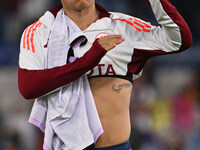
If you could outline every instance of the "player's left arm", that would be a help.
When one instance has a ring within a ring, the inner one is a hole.
[[[189,28],[187,24],[183,18],[178,12],[174,6],[167,0],[146,0],[150,6],[154,14],[157,21],[161,26],[153,26],[148,23],[143,21],[136,18],[132,18],[133,24],[134,26],[137,31],[135,32],[127,32],[128,36],[133,38],[134,44],[135,51],[142,52],[142,55],[145,54],[147,58],[158,55],[174,53],[180,52],[189,48],[192,44],[192,36]]]
[[[189,48],[192,44],[192,36],[189,28],[187,24],[183,18],[178,12],[174,6],[167,0],[146,0],[150,5],[157,21],[162,27],[162,32],[164,32],[160,35],[161,37],[158,36],[162,42],[166,42],[170,43],[173,48],[171,49],[172,50],[168,49],[168,52],[175,51],[182,51]],[[158,42],[160,42],[159,39]]]

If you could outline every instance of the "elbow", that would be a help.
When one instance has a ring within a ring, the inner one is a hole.
[[[193,42],[192,36],[191,33],[186,37],[181,39],[183,39],[182,43],[181,50],[185,50],[191,47]]]
[[[19,91],[22,96],[25,100],[29,100],[34,98],[32,92],[28,90],[27,89],[27,88],[19,83],[18,85]]]
[[[182,31],[181,37],[182,41],[182,44],[180,48],[181,51],[185,50],[191,47],[192,46],[193,40],[192,35],[188,27],[187,30]]]
[[[34,98],[30,96],[32,95],[31,94],[21,91],[20,92],[22,96],[25,100],[30,100]]]

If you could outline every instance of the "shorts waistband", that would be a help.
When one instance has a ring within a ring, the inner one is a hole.
[[[130,144],[129,141],[127,141],[125,142],[117,145],[105,147],[99,148],[95,148],[95,150],[131,150]]]

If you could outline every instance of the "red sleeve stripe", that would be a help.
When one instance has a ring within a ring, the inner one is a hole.
[[[32,28],[36,25],[35,24],[39,23],[37,22],[39,21],[36,22],[32,25],[29,27],[28,32],[26,36],[27,48],[27,50],[30,50],[30,46],[29,39]]]
[[[118,19],[113,19],[113,21],[114,21],[118,20],[126,23],[130,25],[136,29],[136,30],[140,32],[141,30],[141,29],[136,27],[133,23],[125,19],[124,19],[116,18]]]
[[[143,24],[143,26],[148,27],[146,28],[151,28],[152,27],[150,23],[147,23],[138,19],[134,18],[129,18],[135,21],[133,22],[137,22]]]
[[[151,30],[150,31],[151,26],[146,24],[147,23],[137,20],[134,19],[136,18],[128,18],[132,21],[130,21],[126,19],[115,18],[117,19],[113,19],[113,21],[117,21],[116,20],[124,22],[130,25],[136,29],[137,31],[142,32],[140,31],[150,32]]]
[[[25,35],[26,35],[29,28],[28,27],[25,31],[23,39],[23,46],[24,50],[26,47],[25,42],[26,44],[25,39]]]
[[[34,33],[38,27],[40,27],[42,23],[39,21],[36,22],[27,28],[25,31],[23,39],[23,46],[24,50],[26,47],[28,51],[29,50],[32,49],[32,52],[35,52],[35,47],[34,49],[33,41]]]
[[[34,33],[38,27],[40,27],[42,23],[40,21],[34,28],[32,32],[31,37],[30,39],[31,43],[32,52],[35,53],[35,48],[33,43]]]
[[[141,30],[145,31],[146,32],[150,32],[151,30],[150,31],[151,27],[151,26],[146,23],[139,20],[135,18],[128,18],[133,21],[133,23],[141,28]]]

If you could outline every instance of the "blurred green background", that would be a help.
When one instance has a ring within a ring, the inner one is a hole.
[[[133,93],[131,99],[131,108],[130,106],[132,132],[130,140],[133,150],[200,150],[200,104],[199,100],[200,86],[200,25],[200,1],[196,0],[170,0],[187,22],[193,34],[193,46],[189,49],[179,54],[176,54],[152,58],[146,65],[144,71],[143,76],[134,82]],[[1,0],[0,11],[0,101],[0,150],[41,150],[42,146],[43,136],[40,131],[27,122],[29,116],[33,101],[27,101],[23,99],[19,93],[17,85],[17,71],[18,65],[19,45],[22,32],[26,27],[34,22],[49,9],[59,2],[59,0],[50,1],[44,0]],[[153,25],[157,24],[149,7],[144,0],[96,0],[110,11],[116,11],[125,13],[142,19],[149,22]]]

